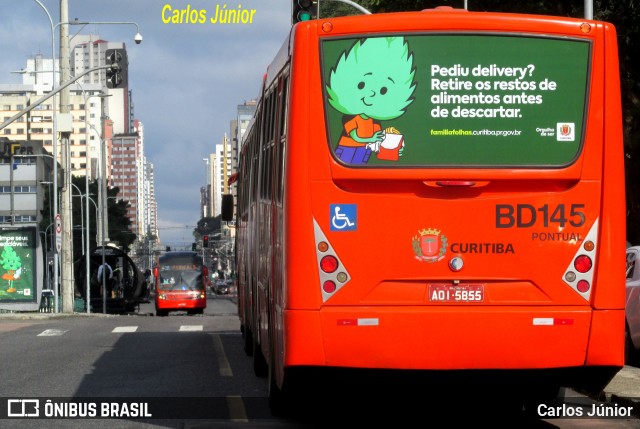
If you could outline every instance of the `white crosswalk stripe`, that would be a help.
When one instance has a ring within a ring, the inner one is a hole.
[[[138,326],[120,326],[112,329],[111,333],[133,333],[138,331]],[[181,325],[178,330],[181,332],[200,332],[204,330],[203,325]],[[38,334],[38,336],[61,336],[68,332],[68,330],[52,329],[48,329]]]
[[[48,329],[37,335],[40,336],[60,336],[67,332],[66,330],[50,329]]]
[[[179,331],[184,332],[202,331],[203,330],[203,326],[201,325],[182,325],[181,327],[180,325]]]
[[[127,333],[136,332],[138,328],[137,326],[125,326],[121,327],[117,327],[112,330],[112,333]]]

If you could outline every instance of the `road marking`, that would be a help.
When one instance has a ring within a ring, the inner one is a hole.
[[[226,399],[229,412],[230,420],[234,422],[249,422],[246,412],[243,401],[241,396],[227,396]]]
[[[217,359],[219,363],[219,371],[221,376],[233,376],[233,374],[228,360],[226,356],[222,342],[219,335],[215,334],[213,336],[213,343],[214,349]]]
[[[112,330],[112,333],[125,333],[136,332],[138,328],[138,326],[125,326],[121,327],[117,327]]]
[[[40,336],[60,336],[67,332],[66,330],[50,329],[48,329],[37,335]]]
[[[178,331],[185,332],[201,331],[203,330],[203,326],[201,325],[181,325]]]

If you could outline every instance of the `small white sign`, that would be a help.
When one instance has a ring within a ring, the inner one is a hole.
[[[60,214],[56,214],[55,219],[55,223],[56,245],[56,251],[58,254],[61,250],[61,238],[62,226]]]

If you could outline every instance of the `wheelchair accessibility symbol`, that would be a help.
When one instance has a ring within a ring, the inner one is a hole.
[[[357,205],[353,204],[330,204],[331,231],[352,231],[357,229]]]

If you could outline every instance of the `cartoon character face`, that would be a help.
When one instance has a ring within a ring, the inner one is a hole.
[[[335,67],[331,72],[328,86],[329,102],[334,108],[344,114],[363,115],[378,120],[387,120],[396,118],[402,115],[407,107],[413,100],[412,95],[416,87],[414,81],[413,56],[409,52],[408,44],[403,37],[375,37],[357,41],[348,52],[343,53]]]

